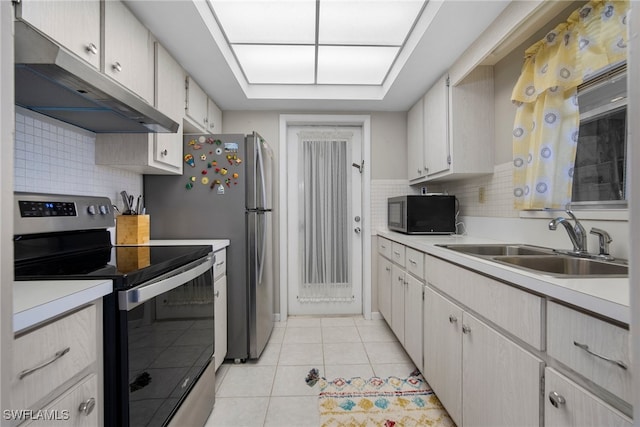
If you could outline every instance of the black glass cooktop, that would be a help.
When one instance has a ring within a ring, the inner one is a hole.
[[[72,238],[69,234],[59,235],[38,236],[38,238],[18,237],[14,240],[15,258],[15,280],[87,279],[95,279],[106,278],[114,280],[114,288],[119,289],[130,288],[178,268],[205,256],[211,252],[211,246],[204,245],[190,246],[110,246],[108,231],[106,236],[101,233],[82,233]]]

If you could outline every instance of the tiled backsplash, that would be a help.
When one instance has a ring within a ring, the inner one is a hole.
[[[15,191],[37,192],[63,194],[102,196],[109,197],[115,203],[120,203],[119,192],[125,190],[131,194],[142,194],[142,175],[109,167],[95,165],[95,134],[67,124],[18,107],[16,107],[14,182]]]

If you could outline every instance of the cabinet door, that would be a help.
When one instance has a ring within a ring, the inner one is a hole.
[[[408,111],[407,122],[407,137],[408,145],[407,149],[408,159],[408,178],[410,181],[426,177],[424,157],[424,136],[423,113],[423,97]]]
[[[463,355],[462,359],[463,381],[462,401],[463,405],[463,421],[465,426],[535,426],[540,427],[540,389],[544,363],[473,316],[465,312],[463,316]]]
[[[182,68],[160,44],[155,42],[155,76],[156,108],[181,125],[184,115],[184,72]],[[181,126],[177,133],[161,133],[155,134],[153,157],[154,161],[175,169],[176,173],[182,173],[183,162],[182,157],[182,138],[183,130]]]
[[[227,352],[227,275],[222,275],[214,283],[214,296],[215,300],[214,305],[214,347],[215,367],[216,371],[223,362]]]
[[[422,330],[423,303],[422,299],[423,295],[423,284],[419,280],[407,273],[406,277],[404,317],[404,346],[405,350],[418,368],[422,366],[423,335]]]
[[[104,56],[104,73],[152,104],[154,99],[153,42],[151,35],[147,28],[141,24],[122,2],[114,0],[103,2],[104,12],[104,32],[103,36],[104,46],[103,50]]]
[[[405,270],[394,264],[392,266],[391,295],[391,328],[400,342],[404,343],[404,327],[405,283]]]
[[[462,356],[462,347],[461,328],[463,312],[460,308],[427,286],[425,290],[424,308],[423,341],[424,364],[422,368],[423,375],[433,389],[453,420],[458,425],[462,425],[462,368],[461,364]]]
[[[377,278],[378,288],[378,308],[380,313],[391,327],[391,307],[392,295],[391,291],[392,279],[392,263],[382,256],[378,256]]]
[[[208,120],[207,115],[208,115],[207,108],[208,98],[206,94],[196,82],[191,77],[187,76],[186,93],[186,116],[199,128],[206,133],[207,129],[206,124]]]
[[[448,75],[445,75],[427,92],[424,98],[424,128],[425,150],[425,157],[427,169],[426,174],[429,176],[445,171],[449,169],[449,132],[448,128],[449,104],[449,96]]]
[[[545,368],[545,427],[597,427],[601,426],[616,427],[626,427],[632,424],[626,417],[572,381],[551,368]]]
[[[40,1],[30,0],[20,2],[16,11],[17,18],[27,22],[98,69],[100,65],[99,49],[100,45],[100,0],[64,1]]]
[[[208,98],[207,101],[207,126],[208,132],[215,133],[222,133],[222,113],[216,104],[212,100]]]

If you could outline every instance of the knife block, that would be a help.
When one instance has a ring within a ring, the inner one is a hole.
[[[149,215],[120,215],[116,217],[116,244],[119,245],[143,244],[149,242],[150,230],[150,219]]]

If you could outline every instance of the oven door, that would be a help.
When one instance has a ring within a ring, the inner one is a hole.
[[[181,268],[131,289],[119,292],[119,331],[122,347],[118,369],[121,397],[121,419],[127,426],[166,426],[183,402],[190,400],[189,393],[210,363],[214,352],[214,293],[212,268],[214,255],[210,255]],[[214,384],[210,384],[210,404],[203,407],[205,420],[213,406]]]

